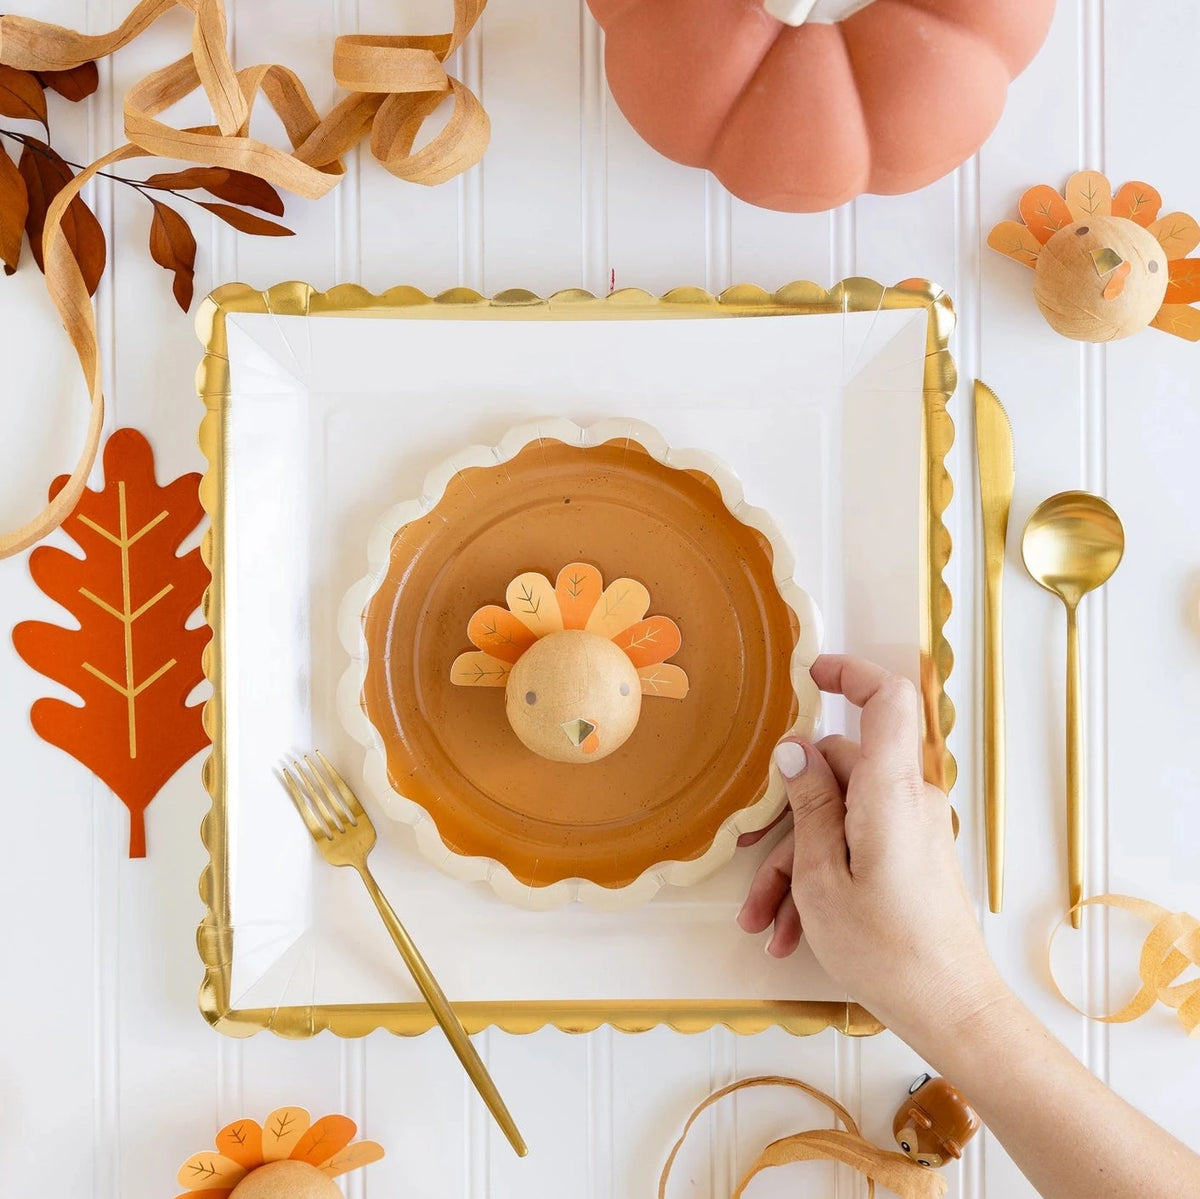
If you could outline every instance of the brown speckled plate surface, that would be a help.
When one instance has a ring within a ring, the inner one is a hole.
[[[623,887],[660,862],[698,858],[730,815],[755,803],[766,791],[771,749],[797,718],[789,663],[800,632],[798,620],[773,581],[772,549],[762,533],[736,519],[708,474],[664,466],[637,443],[623,439],[588,448],[549,441],[531,443],[506,463],[461,471],[429,514],[402,527],[393,540],[389,565],[364,614],[367,663],[362,706],[383,742],[391,787],[428,811],[446,845],[457,854],[495,859],[529,887],[580,877],[608,888]],[[470,645],[465,634],[470,616],[484,603],[504,603],[505,586],[517,573],[534,569],[552,578],[569,561],[593,562],[607,579],[629,575],[648,586],[652,613],[674,618],[682,631],[682,647],[672,659],[687,671],[692,687],[684,701],[646,701],[637,729],[621,748],[600,762],[579,765],[548,762],[523,747],[506,722],[503,690],[454,687],[450,665]]]

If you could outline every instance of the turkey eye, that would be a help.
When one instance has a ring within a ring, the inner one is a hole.
[[[1150,273],[1156,273],[1159,269],[1159,265],[1157,261],[1150,261],[1147,268]]]
[[[917,1158],[917,1163],[922,1166],[929,1167],[931,1163],[927,1160],[922,1158]]]
[[[537,694],[533,691],[528,691],[525,696],[525,702],[529,705],[534,705],[537,701]]]
[[[902,1150],[907,1153],[911,1151],[910,1145],[906,1142],[901,1141],[901,1146]]]
[[[630,693],[630,685],[626,682],[621,682],[619,689],[620,696],[628,696]]]
[[[1089,226],[1080,226],[1076,231],[1076,236],[1084,236],[1090,232]]]

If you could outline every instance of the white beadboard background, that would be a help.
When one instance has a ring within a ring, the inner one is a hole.
[[[956,424],[952,643],[963,862],[981,901],[977,675],[979,618],[969,380],[982,373],[1007,404],[1016,432],[1018,472],[1008,583],[1010,847],[1006,912],[986,920],[987,937],[1012,984],[1097,1073],[1184,1139],[1200,1148],[1199,1050],[1162,1009],[1132,1027],[1089,1025],[1051,995],[1042,960],[1046,933],[1063,897],[1062,611],[1020,571],[1017,535],[1031,507],[1050,492],[1080,486],[1107,493],[1127,523],[1129,555],[1105,597],[1089,604],[1084,631],[1091,812],[1088,858],[1092,890],[1125,890],[1200,913],[1200,781],[1195,726],[1200,680],[1200,470],[1200,349],[1153,331],[1109,348],[1080,347],[1051,335],[1031,303],[1032,275],[982,248],[987,227],[1014,212],[1022,188],[1087,166],[1156,184],[1169,208],[1200,211],[1200,172],[1193,145],[1200,104],[1194,78],[1200,11],[1185,1],[1061,0],[1046,47],[1012,89],[1004,119],[981,153],[954,174],[914,196],[863,199],[831,214],[795,217],[752,209],[702,173],[669,164],[642,143],[608,98],[601,35],[579,0],[494,0],[454,66],[488,106],[494,134],[484,165],[433,191],[395,181],[367,156],[352,161],[344,186],[321,203],[289,202],[290,241],[242,238],[207,218],[194,222],[200,246],[196,291],[236,278],[261,287],[289,277],[327,285],[559,289],[760,283],[866,275],[888,283],[919,274],[942,283],[958,303]],[[754,1072],[788,1072],[837,1093],[880,1142],[919,1062],[896,1039],[710,1034],[481,1035],[477,1040],[533,1149],[515,1160],[438,1036],[287,1042],[265,1033],[242,1043],[214,1035],[196,1011],[199,824],[207,805],[197,758],[165,788],[148,811],[149,859],[125,859],[126,812],[80,765],[31,734],[28,706],[51,686],[19,662],[6,635],[0,641],[5,847],[0,873],[5,932],[0,996],[0,1194],[69,1199],[157,1199],[175,1194],[174,1170],[227,1120],[287,1103],[348,1112],[389,1151],[386,1161],[346,1180],[348,1195],[418,1199],[618,1199],[649,1195],[680,1119],[709,1089]],[[148,206],[102,180],[90,195],[109,236],[113,265],[97,298],[111,423],[142,425],[156,447],[161,478],[203,465],[193,441],[200,411],[191,386],[199,347],[145,250]],[[73,363],[33,268],[0,282],[0,340],[8,437],[0,448],[0,515],[7,526],[31,515],[51,474],[68,466],[85,419]],[[323,111],[335,97],[329,66],[333,37],[342,32],[427,32],[449,27],[446,0],[227,0],[236,62],[283,61],[300,71]],[[763,1143],[823,1118],[805,1099],[751,1097],[700,1122],[674,1181],[674,1196],[722,1199]],[[188,22],[180,12],[101,68],[102,91],[80,109],[54,104],[56,142],[92,159],[120,137],[120,95],[137,77],[185,52]],[[1033,1194],[997,1143],[982,1135],[949,1173],[952,1196],[1015,1199]],[[758,1180],[755,1195],[858,1196],[862,1183],[817,1164]],[[58,611],[33,587],[23,558],[0,563],[0,626]],[[25,0],[24,12],[99,32],[125,15],[122,0]],[[1096,935],[1076,982],[1097,1004],[1129,978],[1128,941],[1112,957]]]

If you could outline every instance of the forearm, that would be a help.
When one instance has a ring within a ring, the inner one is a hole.
[[[1010,992],[1000,996],[952,1033],[916,1030],[910,1039],[917,1051],[968,1097],[986,1125],[1044,1199],[1143,1199],[1147,1196],[1200,1195],[1200,1157],[1101,1084]]]

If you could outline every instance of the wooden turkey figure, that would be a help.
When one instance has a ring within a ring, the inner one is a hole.
[[[459,655],[451,669],[451,681],[460,686],[505,688],[507,717],[516,736],[530,751],[552,761],[585,764],[602,760],[626,742],[638,723],[643,695],[683,700],[690,684],[682,668],[666,661],[681,648],[679,627],[665,615],[646,616],[651,602],[646,586],[630,578],[618,578],[606,587],[598,568],[578,561],[561,568],[554,583],[541,573],[527,572],[513,579],[506,589],[507,609],[491,604],[478,609],[468,623],[467,637],[478,649]]]

